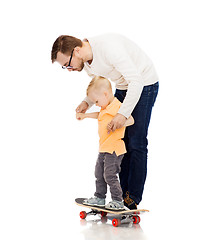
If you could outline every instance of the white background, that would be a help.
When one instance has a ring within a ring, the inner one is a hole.
[[[52,44],[58,36],[63,34],[72,35],[81,39],[108,32],[115,32],[123,34],[136,42],[152,58],[160,79],[160,90],[153,112],[149,132],[149,148],[148,175],[141,207],[150,209],[156,220],[156,226],[143,221],[144,230],[149,238],[166,238],[173,233],[175,238],[181,237],[201,239],[202,187],[202,123],[203,119],[202,108],[202,68],[203,44],[202,25],[203,20],[201,1],[196,0],[190,1],[172,0],[112,1],[108,0],[98,1],[60,1],[9,1],[0,4],[0,22],[1,26],[0,49],[0,186],[0,239],[68,239],[69,234],[77,232],[77,213],[80,209],[73,204],[76,197],[91,197],[94,192],[94,165],[97,157],[98,149],[97,121],[88,119],[81,122],[75,119],[75,109],[85,95],[86,88],[90,80],[86,73],[69,73],[57,64],[51,64],[51,52]],[[81,239],[86,236],[80,235]]]

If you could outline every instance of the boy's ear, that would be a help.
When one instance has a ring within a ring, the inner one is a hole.
[[[107,97],[108,96],[108,92],[106,91],[104,91],[104,95]]]

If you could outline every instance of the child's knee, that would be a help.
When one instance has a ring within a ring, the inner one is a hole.
[[[117,181],[117,177],[116,173],[110,172],[105,172],[104,175],[105,182],[109,185],[113,184],[111,183]]]

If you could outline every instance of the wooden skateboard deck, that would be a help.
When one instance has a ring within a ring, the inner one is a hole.
[[[101,214],[102,217],[105,217],[108,213],[117,215],[121,218],[116,219],[118,218],[113,219],[112,222],[113,226],[117,227],[118,226],[122,223],[121,222],[127,219],[131,219],[135,224],[140,222],[140,218],[138,215],[145,212],[149,212],[150,211],[145,209],[123,210],[113,210],[107,209],[104,207],[92,206],[84,204],[83,205],[83,201],[87,198],[77,198],[76,197],[75,202],[78,206],[85,207],[91,209],[91,211],[87,213],[84,211],[80,212],[80,217],[81,219],[85,219],[87,215],[92,215]]]

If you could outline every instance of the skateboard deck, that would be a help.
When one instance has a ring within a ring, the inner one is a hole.
[[[108,213],[111,214],[118,215],[118,218],[114,218],[112,221],[112,225],[116,227],[120,225],[124,220],[129,219],[134,223],[136,224],[140,222],[140,217],[137,215],[140,215],[142,213],[149,212],[149,210],[145,209],[122,210],[113,210],[107,209],[104,207],[93,206],[89,205],[83,204],[83,201],[87,198],[77,198],[76,197],[75,202],[78,206],[85,207],[91,209],[91,211],[87,213],[87,212],[84,211],[80,212],[80,217],[81,219],[85,219],[87,215],[94,215],[101,214],[102,217],[105,217]]]

